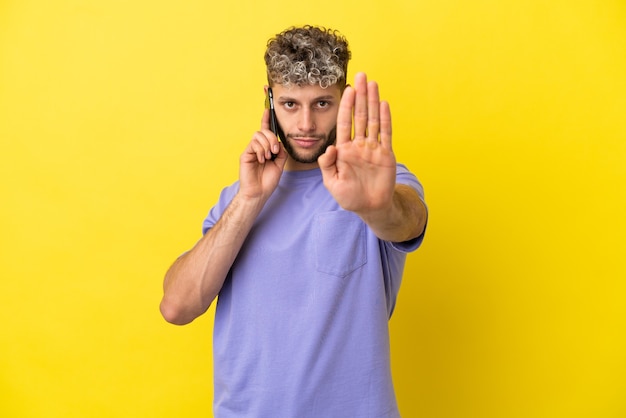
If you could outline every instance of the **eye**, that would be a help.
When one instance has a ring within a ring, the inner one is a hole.
[[[295,102],[289,101],[283,103],[283,106],[288,109],[293,109],[295,106]]]
[[[318,100],[315,104],[315,109],[319,111],[327,111],[332,108],[333,108],[333,102],[328,100]]]

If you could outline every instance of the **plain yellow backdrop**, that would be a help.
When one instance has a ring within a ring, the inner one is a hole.
[[[354,54],[349,77],[362,70],[380,83],[382,96],[391,102],[396,155],[424,182],[431,216],[424,246],[409,258],[397,309],[391,321],[393,373],[403,417],[452,418],[616,418],[626,416],[626,6],[622,0],[501,0],[258,2],[75,0],[5,0],[0,3],[0,253],[0,416],[9,418],[202,417],[211,416],[211,312],[185,328],[165,324],[158,312],[163,274],[171,262],[199,238],[201,222],[223,187],[236,179],[239,154],[259,125],[263,106],[264,70],[262,56],[267,39],[292,24],[321,24],[341,30],[348,38]]]

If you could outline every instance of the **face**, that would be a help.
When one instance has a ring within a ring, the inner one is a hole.
[[[335,142],[337,115],[341,98],[341,91],[339,87],[334,85],[324,89],[317,85],[311,86],[292,86],[288,88],[276,84],[273,88],[276,116],[285,136],[283,144],[290,157],[287,168],[291,170],[302,170],[318,167],[317,158],[324,153],[327,147]]]

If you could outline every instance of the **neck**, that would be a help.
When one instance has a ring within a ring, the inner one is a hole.
[[[319,168],[318,162],[306,163],[302,163],[295,160],[289,155],[285,165],[285,171],[303,171],[315,169]]]

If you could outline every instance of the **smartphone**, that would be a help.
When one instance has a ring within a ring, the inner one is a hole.
[[[266,109],[269,109],[270,113],[270,128],[280,141],[283,141],[283,133],[278,123],[276,116],[273,95],[272,89],[268,87],[267,92],[265,105]],[[278,155],[273,153],[271,159],[274,160]]]

